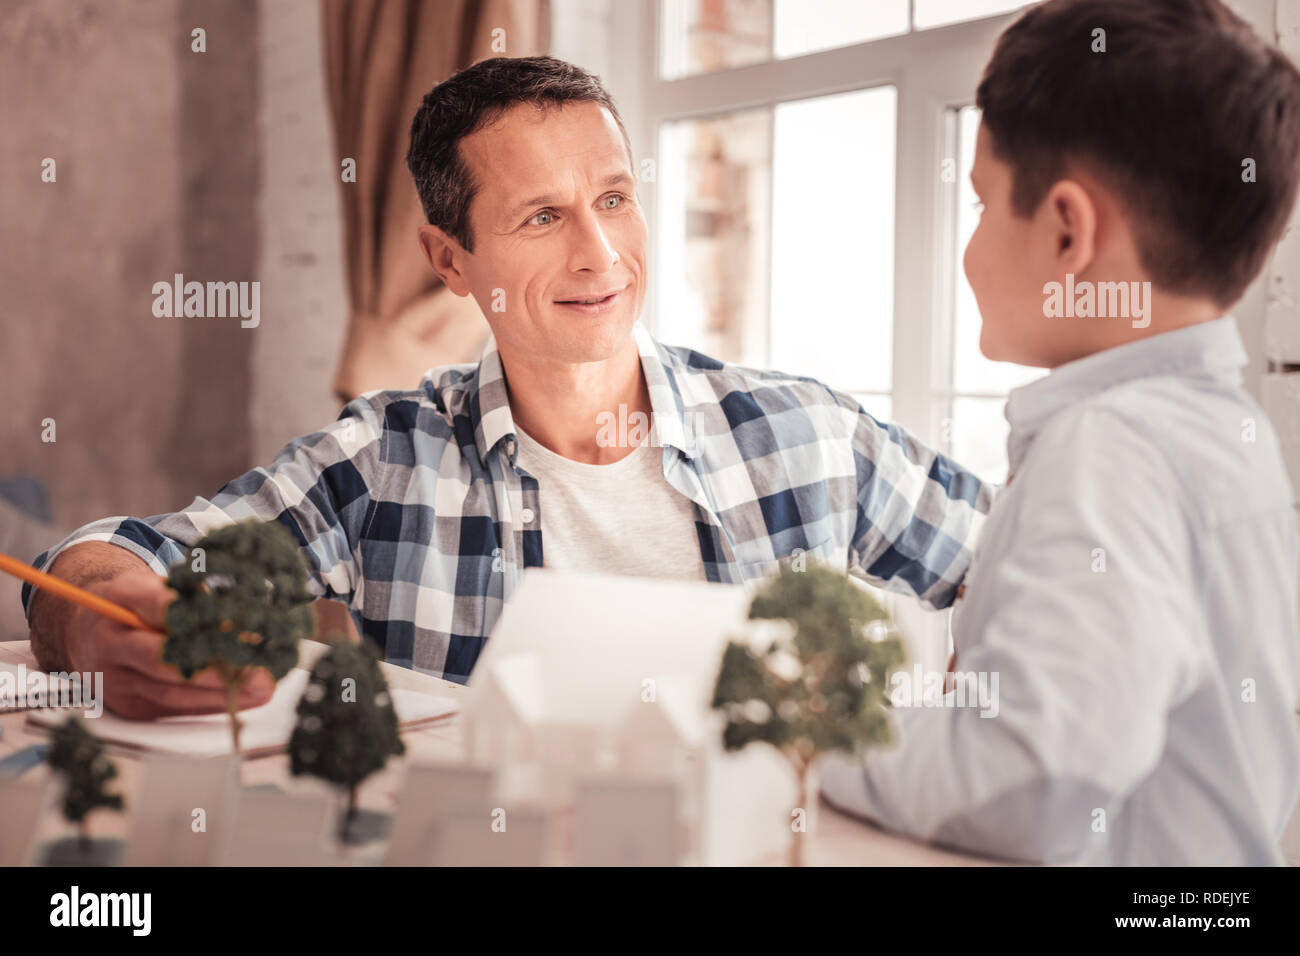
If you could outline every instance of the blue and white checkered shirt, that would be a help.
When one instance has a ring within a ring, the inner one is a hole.
[[[315,594],[347,603],[361,632],[376,642],[387,660],[465,683],[523,568],[542,566],[541,499],[537,479],[516,466],[517,443],[499,352],[490,340],[479,363],[430,369],[418,389],[370,392],[350,402],[332,425],[289,443],[270,464],[230,481],[211,499],[198,498],[183,511],[141,519],[119,516],[90,523],[35,559],[44,570],[62,549],[81,541],[106,541],[130,550],[161,575],[210,529],[245,518],[278,519],[301,543]],[[949,606],[967,567],[980,524],[991,503],[991,488],[893,425],[879,424],[852,399],[812,379],[725,364],[687,349],[661,346],[639,324],[635,331],[652,406],[650,442],[663,449],[663,478],[695,504],[695,525],[706,578],[714,582],[743,583],[768,573],[797,550],[895,590],[909,591],[934,608]],[[628,547],[654,547],[652,542],[628,541]]]

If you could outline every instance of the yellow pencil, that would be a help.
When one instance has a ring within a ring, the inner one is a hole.
[[[35,568],[4,553],[0,553],[0,571],[6,572],[45,590],[53,595],[66,599],[135,629],[167,633],[143,620],[139,615],[129,609]]]

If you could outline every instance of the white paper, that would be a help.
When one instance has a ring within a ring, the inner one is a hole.
[[[133,749],[201,757],[217,756],[232,753],[230,722],[226,713],[167,717],[151,721],[130,721],[106,712],[100,717],[86,723],[93,734],[106,742]],[[243,724],[240,740],[241,750],[245,756],[273,753],[286,748],[297,719],[296,708],[309,679],[309,670],[296,667],[279,682],[271,700],[265,705],[240,711],[239,718]],[[390,687],[389,692],[402,727],[429,721],[455,713],[459,706],[455,699]],[[28,721],[39,726],[54,727],[66,721],[69,711],[41,710],[28,712]]]

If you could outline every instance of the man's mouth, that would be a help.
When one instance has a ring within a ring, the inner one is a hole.
[[[599,292],[587,295],[555,300],[555,304],[587,314],[595,315],[606,312],[613,308],[624,289],[618,289],[605,292]]]

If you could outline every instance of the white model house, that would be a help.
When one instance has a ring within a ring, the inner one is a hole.
[[[777,753],[760,745],[729,755],[721,747],[721,717],[708,707],[726,640],[745,633],[749,594],[735,587],[529,570],[502,617],[473,673],[462,719],[470,763],[495,772],[497,800],[506,805],[538,807],[575,828],[569,845],[587,862],[744,863],[787,846],[795,791],[791,770]]]

